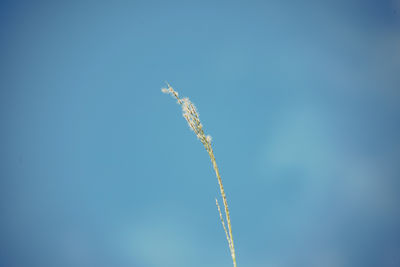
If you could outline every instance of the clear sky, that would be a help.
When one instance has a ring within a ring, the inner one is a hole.
[[[216,179],[206,152],[187,126],[175,101],[159,91],[167,80],[182,96],[188,96],[198,107],[206,132],[213,137],[215,155],[220,168],[230,206],[238,265],[250,267],[400,267],[400,4],[399,0],[257,1],[0,1],[0,267],[103,267],[232,266],[227,243],[219,219],[214,198],[219,195]]]

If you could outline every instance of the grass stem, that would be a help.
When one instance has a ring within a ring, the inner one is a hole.
[[[199,140],[200,140],[207,151],[211,160],[218,182],[220,192],[223,202],[225,217],[224,219],[217,198],[216,203],[219,214],[221,221],[228,243],[234,267],[236,267],[236,257],[233,238],[231,222],[230,217],[227,200],[221,177],[219,171],[215,158],[212,147],[212,140],[211,136],[205,134],[203,129],[203,125],[201,124],[197,110],[193,103],[187,98],[180,98],[178,93],[167,83],[167,88],[163,88],[162,92],[172,95],[182,107],[183,115],[187,122],[191,130],[193,130]],[[226,227],[227,224],[228,230]]]

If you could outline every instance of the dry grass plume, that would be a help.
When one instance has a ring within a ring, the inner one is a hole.
[[[193,130],[197,137],[202,143],[208,153],[212,163],[218,182],[221,195],[223,202],[225,218],[222,214],[220,206],[216,198],[216,203],[219,214],[221,221],[228,243],[234,267],[236,267],[236,258],[232,230],[231,222],[229,212],[227,200],[224,188],[222,182],[217,164],[215,158],[212,147],[212,140],[211,136],[204,133],[203,126],[200,121],[198,113],[193,103],[187,98],[180,98],[178,93],[167,83],[167,88],[162,88],[163,93],[169,94],[174,97],[182,108],[184,118],[185,118],[191,130]]]

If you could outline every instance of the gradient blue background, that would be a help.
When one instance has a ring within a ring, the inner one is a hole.
[[[206,152],[187,126],[175,101],[159,91],[166,81],[197,105],[207,132],[213,136],[215,154],[221,170],[230,206],[239,267],[270,267],[393,267],[400,266],[400,16],[399,0],[265,1],[60,1],[1,1],[0,8],[0,215],[0,267],[128,266],[132,267],[185,266],[231,266],[231,260],[213,197],[219,196],[216,179]]]

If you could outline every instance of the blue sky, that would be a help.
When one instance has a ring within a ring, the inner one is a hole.
[[[371,266],[392,267],[400,265],[400,215],[398,205],[400,198],[400,144],[398,140],[400,132],[400,1],[330,1],[156,1],[71,1],[60,3],[45,1],[2,1],[0,5],[0,146],[0,266],[127,266],[136,267],[177,266],[231,266],[230,256],[214,200],[219,194],[216,179],[206,152],[187,126],[175,101],[159,91],[166,80],[182,95],[188,97],[196,104],[207,133],[213,137],[214,149],[228,197],[239,266],[268,267],[366,267]]]

